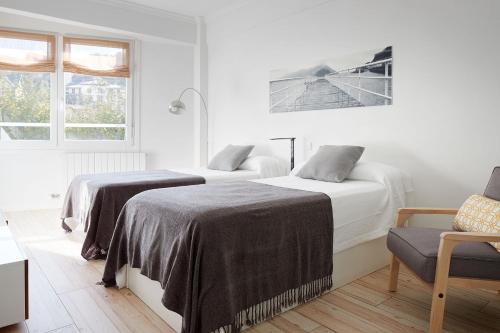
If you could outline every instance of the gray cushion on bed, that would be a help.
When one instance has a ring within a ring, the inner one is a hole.
[[[226,171],[233,171],[237,169],[241,164],[248,156],[254,147],[253,145],[240,146],[234,145],[227,145],[224,149],[214,156],[214,157],[210,162],[208,166],[209,169],[219,170]]]
[[[429,228],[423,228],[408,227],[404,228],[391,228],[388,234],[387,241],[387,248],[426,282],[433,282],[435,277],[437,256],[440,242],[440,235],[444,230]],[[462,242],[457,245],[453,251],[449,276],[498,280],[500,277],[500,254],[492,246],[487,243],[477,242]]]
[[[330,182],[342,182],[350,173],[364,151],[364,147],[354,146],[330,146],[321,146],[318,151],[302,168],[297,175],[302,178],[312,179]]]

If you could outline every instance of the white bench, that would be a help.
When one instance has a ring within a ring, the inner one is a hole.
[[[25,254],[16,242],[6,223],[5,218],[0,211],[0,306],[0,327],[11,325],[28,319],[28,260]]]

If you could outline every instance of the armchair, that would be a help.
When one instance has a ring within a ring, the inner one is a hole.
[[[427,228],[420,228],[406,227],[407,220],[414,214],[446,215],[455,216],[459,209],[427,208],[403,208],[398,211],[396,226],[389,231],[387,242],[388,249],[392,252],[389,285],[389,291],[396,291],[400,265],[405,265],[428,286],[433,290],[429,333],[436,333],[442,331],[445,304],[448,285],[467,288],[473,288],[490,289],[500,291],[500,253],[487,242],[500,242],[500,233],[461,232]],[[496,167],[493,172],[484,194],[488,198],[500,201],[500,167]]]

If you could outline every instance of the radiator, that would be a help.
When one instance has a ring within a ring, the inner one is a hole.
[[[86,152],[84,153],[66,153],[65,160],[66,184],[68,187],[74,177],[79,175],[86,174],[107,173],[127,171],[136,171],[145,170],[146,166],[146,153],[92,153]]]

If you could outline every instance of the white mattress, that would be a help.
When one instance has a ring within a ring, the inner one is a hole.
[[[205,168],[192,168],[188,169],[172,169],[175,171],[193,175],[198,175],[204,177],[207,183],[213,183],[229,181],[250,180],[262,178],[261,174],[257,171],[251,170],[241,170],[229,171],[213,170]]]
[[[271,185],[290,188],[324,193],[330,197],[332,202],[334,225],[334,253],[338,252],[367,241],[383,236],[393,224],[396,209],[404,206],[405,193],[392,193],[400,189],[404,191],[404,186],[393,186],[399,179],[389,180],[387,184],[372,181],[356,180],[346,180],[340,184],[300,178],[295,176],[280,177],[254,180],[254,181]]]

